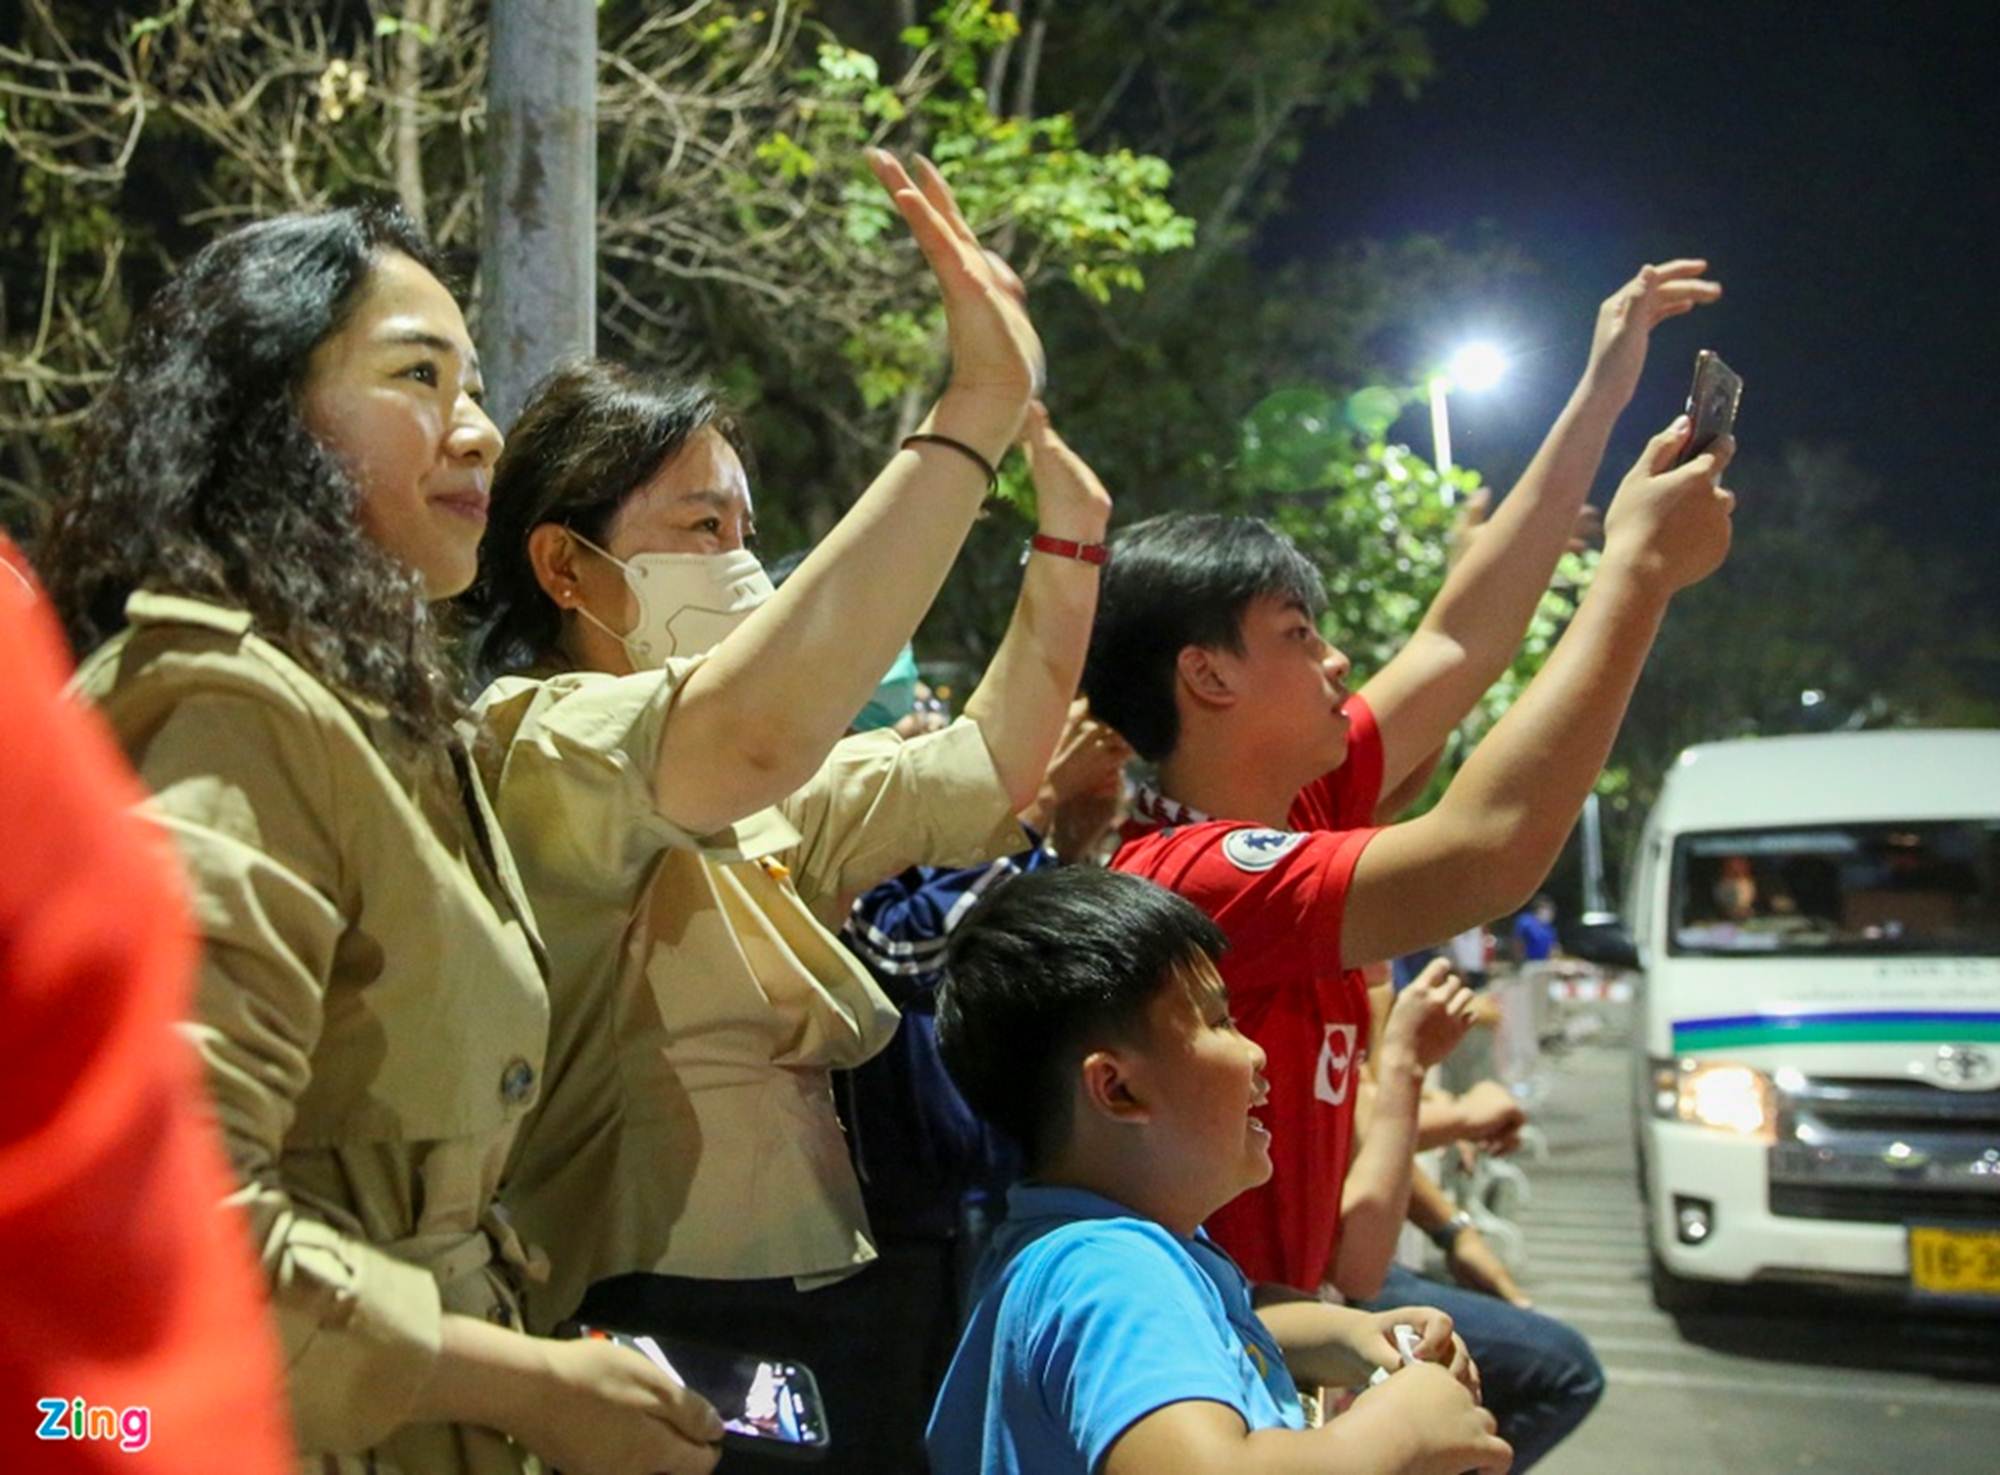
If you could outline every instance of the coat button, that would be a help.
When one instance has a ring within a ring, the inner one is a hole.
[[[505,1303],[496,1303],[488,1312],[489,1321],[501,1327],[513,1327],[513,1318],[510,1309]]]
[[[522,1105],[531,1095],[535,1086],[536,1076],[534,1068],[525,1058],[515,1057],[504,1070],[500,1083],[500,1095],[504,1104],[511,1106]]]

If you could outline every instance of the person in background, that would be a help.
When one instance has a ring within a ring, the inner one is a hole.
[[[33,862],[0,867],[0,1062],[8,1087],[0,1097],[0,1409],[0,1468],[58,1475],[205,1475],[221,1467],[245,1475],[276,1475],[294,1466],[277,1356],[243,1226],[213,1211],[229,1182],[192,1056],[170,1032],[191,994],[196,950],[172,854],[131,812],[141,790],[96,716],[63,696],[69,669],[59,627],[11,544],[0,535],[0,679],[10,697],[0,716],[0,802],[11,848]],[[49,1401],[62,1437],[37,1432],[50,1418]],[[87,1411],[82,1429],[72,1429],[75,1402]],[[100,1410],[114,1422],[91,1432]]]
[[[1445,945],[1445,951],[1455,972],[1476,992],[1483,990],[1488,982],[1488,937],[1485,924],[1481,922],[1454,935]]]
[[[1559,944],[1556,924],[1557,908],[1552,898],[1545,893],[1537,893],[1528,907],[1516,915],[1511,929],[1512,955],[1516,965],[1543,962],[1558,954]]]
[[[937,1050],[935,1008],[949,935],[975,904],[1018,876],[1057,865],[1089,861],[1116,818],[1129,749],[1076,701],[1036,802],[1022,813],[1025,848],[984,865],[960,868],[913,866],[858,899],[840,937],[902,1012],[896,1036],[881,1054],[837,1079],[842,1114],[872,1231],[896,1291],[883,1299],[874,1436],[893,1469],[921,1469],[924,1423],[964,1317],[966,1280],[1021,1168],[1017,1151],[976,1116],[952,1083]],[[872,702],[863,720],[899,721],[896,692],[879,709]]]
[[[186,1032],[198,1052],[236,1181],[225,1223],[248,1222],[276,1317],[296,1438],[307,1461],[327,1475],[383,1470],[505,1475],[559,1466],[570,1475],[708,1471],[722,1430],[711,1408],[634,1353],[602,1343],[554,1343],[521,1334],[517,1295],[536,1264],[494,1205],[501,1169],[538,1084],[549,1019],[539,943],[503,839],[477,785],[430,607],[470,583],[499,435],[480,407],[479,365],[462,313],[415,228],[393,208],[278,216],[228,233],[197,252],[147,306],[91,414],[39,563],[83,663],[77,676],[153,795],[146,808],[178,848],[205,948]]]
[[[952,938],[938,1009],[938,1040],[953,1077],[977,1111],[1023,1151],[1029,1176],[1009,1191],[1009,1212],[980,1268],[977,1301],[930,1420],[928,1440],[933,1475],[1250,1475],[1307,1469],[1431,1475],[1506,1471],[1512,1454],[1477,1401],[1478,1376],[1445,1315],[1417,1306],[1375,1315],[1255,1288],[1200,1227],[1223,1203],[1271,1175],[1270,1138],[1256,1113],[1267,1091],[1264,1052],[1236,1028],[1216,962],[1228,946],[1220,928],[1188,902],[1139,878],[1087,865],[1023,875],[983,900]],[[1337,1418],[1311,1428],[1297,1383],[1350,1388],[1381,1370],[1396,1369]],[[1417,1331],[1416,1361],[1405,1366],[1390,1337],[1398,1324]]]
[[[476,709],[505,745],[486,779],[550,945],[553,1021],[545,1091],[510,1170],[506,1203],[525,1233],[550,1248],[556,1274],[528,1297],[533,1326],[565,1319],[661,1332],[802,1361],[818,1376],[834,1437],[827,1469],[871,1470],[875,1378],[865,1348],[893,1287],[878,1258],[834,1104],[831,1072],[867,1060],[895,1031],[895,1009],[832,934],[858,892],[916,861],[965,865],[1019,847],[1015,812],[1034,799],[1075,689],[1094,605],[1110,499],[1033,403],[1041,355],[1010,272],[977,249],[941,177],[925,166],[921,191],[884,155],[875,162],[933,265],[951,333],[952,378],[925,428],[775,593],[751,550],[752,492],[726,417],[702,390],[592,361],[558,370],[530,399],[498,468],[481,577],[469,600],[480,664],[494,679]],[[840,740],[924,615],[991,485],[990,466],[1019,437],[1038,491],[1039,518],[1015,616],[961,722],[905,743],[886,730]],[[705,729],[711,747],[634,783],[631,750],[653,723],[688,724],[688,698],[661,708],[662,672],[669,686],[720,674],[767,697],[764,711]],[[717,808],[717,773],[741,750],[762,751],[759,809]],[[943,484],[887,496],[918,467]]]
[[[1392,1259],[1378,1287],[1333,1284],[1362,1309],[1381,1310],[1413,1302],[1434,1305],[1448,1314],[1480,1364],[1484,1399],[1516,1453],[1517,1466],[1525,1469],[1579,1426],[1600,1401],[1606,1384],[1603,1370],[1587,1339],[1566,1323],[1534,1311],[1528,1298],[1468,1213],[1462,1211],[1420,1164],[1411,1166],[1407,1219],[1441,1251],[1451,1284],[1442,1284]],[[1495,1080],[1481,1080],[1460,1093],[1426,1092],[1420,1106],[1416,1147],[1508,1153],[1516,1147],[1528,1115],[1513,1094]],[[1356,1118],[1356,1140],[1366,1141],[1376,1090],[1376,1065],[1365,1063]],[[1373,1037],[1383,1038],[1389,1005],[1386,988],[1373,989]]]

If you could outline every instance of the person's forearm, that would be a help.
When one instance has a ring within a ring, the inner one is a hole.
[[[521,1411],[533,1408],[546,1393],[549,1373],[542,1340],[462,1314],[446,1313],[442,1320],[442,1340],[429,1377],[412,1408],[411,1423],[461,1423],[495,1429],[519,1436]]]
[[[948,445],[924,444],[900,452],[779,591],[733,632],[687,680],[663,736],[658,764],[659,807],[668,818],[696,833],[708,833],[789,794],[811,775],[869,697],[934,600],[985,498],[986,482],[972,459]],[[1004,455],[1019,419],[1019,406],[947,392],[929,423],[936,431],[966,443],[995,463]]]
[[[1443,638],[1456,646],[1469,666],[1469,678],[1481,691],[1507,669],[1576,525],[1576,518],[1600,466],[1612,430],[1623,407],[1591,389],[1588,377],[1578,386],[1518,482],[1452,571],[1418,627],[1417,638]]]
[[[1361,1403],[1313,1430],[1266,1429],[1249,1434],[1242,1445],[1243,1460],[1230,1464],[1227,1475],[1392,1475],[1410,1468],[1416,1457],[1416,1442],[1390,1411]]]
[[[1385,1054],[1377,1065],[1371,1112],[1342,1190],[1341,1233],[1329,1277],[1342,1294],[1354,1300],[1368,1300],[1378,1294],[1393,1259],[1408,1203],[1417,1141],[1417,1119],[1423,1072],[1413,1056]]]
[[[964,707],[964,714],[978,725],[996,769],[1017,811],[1035,803],[1079,682],[1097,602],[1100,573],[1098,565],[1060,555],[1036,553],[1028,558],[1014,615],[993,660]],[[1052,536],[1082,543],[1102,542],[1106,529],[1101,519],[1089,526],[1078,516],[1065,525],[1044,525],[1041,530]]]
[[[1374,1400],[1364,1399],[1339,1417],[1311,1429],[1271,1428],[1245,1432],[1239,1416],[1230,1433],[1205,1428],[1193,1441],[1183,1438],[1161,1442],[1140,1452],[1115,1445],[1103,1468],[1105,1475],[1400,1475],[1413,1468],[1419,1446],[1391,1409],[1377,1409]]]
[[[1560,557],[1571,538],[1621,405],[1606,393],[1590,389],[1586,375],[1513,490],[1451,566],[1442,587],[1403,649],[1363,688],[1380,721],[1384,747],[1384,788],[1401,799],[1404,776],[1435,752],[1512,662]]]
[[[1468,1124],[1457,1096],[1450,1093],[1429,1093],[1423,1097],[1419,1107],[1417,1133],[1417,1150],[1422,1151],[1455,1143],[1468,1135]]]
[[[1443,758],[1445,749],[1440,745],[1399,780],[1394,789],[1379,798],[1373,819],[1377,826],[1393,823],[1422,797]]]
[[[1445,1228],[1458,1213],[1456,1206],[1433,1179],[1420,1168],[1413,1168],[1408,1214],[1409,1223],[1427,1234]]]
[[[1465,840],[1454,848],[1462,874],[1436,877],[1441,885],[1458,885],[1466,901],[1466,923],[1510,912],[1524,903],[1555,861],[1608,755],[1667,607],[1669,591],[1659,579],[1636,565],[1607,556],[1579,611],[1536,679],[1469,758],[1439,806],[1417,823],[1449,826]]]
[[[1257,1315],[1277,1343],[1294,1381],[1302,1386],[1355,1387],[1367,1383],[1377,1366],[1357,1349],[1357,1325],[1370,1325],[1368,1314],[1301,1294],[1257,1306]]]
[[[1018,811],[1016,817],[1021,824],[1047,841],[1056,809],[1051,788],[1045,783],[1038,790],[1036,796],[1029,804]]]

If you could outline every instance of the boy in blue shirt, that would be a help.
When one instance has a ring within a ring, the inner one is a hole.
[[[1254,1114],[1266,1098],[1262,1050],[1235,1029],[1215,961],[1227,944],[1215,923],[1187,901],[1132,875],[1076,866],[1019,877],[982,903],[954,934],[936,1020],[940,1051],[968,1102],[1023,1149],[1031,1177],[1017,1187],[979,1275],[978,1299],[934,1410],[926,1439],[935,1475],[1244,1475],[1296,1471],[1439,1475],[1506,1471],[1512,1455],[1475,1399],[1476,1376],[1445,1315],[1423,1307],[1369,1314],[1296,1296],[1267,1303],[1199,1227],[1210,1212],[1271,1174],[1268,1132]],[[1294,1381],[1349,1387],[1403,1363],[1391,1334],[1398,1323],[1419,1333],[1418,1356],[1325,1427],[1309,1428]]]

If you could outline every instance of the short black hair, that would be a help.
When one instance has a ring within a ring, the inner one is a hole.
[[[1219,960],[1228,943],[1216,922],[1187,900],[1137,876],[1081,864],[1029,872],[993,890],[952,933],[935,1016],[939,1049],[954,1082],[976,1112],[1023,1149],[1031,1169],[1048,1159],[1068,1129],[1072,1069],[1083,1053],[1108,1039],[1130,1041],[1142,1037],[1147,1004],[1169,980],[1200,958]]]
[[[1115,728],[1143,758],[1157,763],[1171,754],[1180,737],[1175,694],[1176,666],[1181,651],[1190,645],[1240,652],[1242,615],[1254,600],[1265,596],[1296,604],[1316,619],[1327,604],[1321,574],[1286,535],[1260,518],[1174,512],[1136,524],[1117,538],[1104,575],[1082,684],[1093,715]]]

